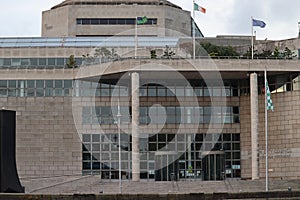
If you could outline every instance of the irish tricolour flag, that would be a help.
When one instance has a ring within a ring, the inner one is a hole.
[[[203,13],[206,13],[206,9],[202,7],[195,3],[194,4],[194,9],[195,11],[199,11]]]

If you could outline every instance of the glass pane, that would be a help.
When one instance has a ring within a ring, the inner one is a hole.
[[[30,58],[30,65],[33,66],[37,66],[37,62],[38,64],[37,59],[38,58]]]
[[[44,97],[44,89],[36,89],[36,96],[42,97],[43,95]]]
[[[156,86],[149,86],[148,89],[148,96],[156,96]]]
[[[8,89],[8,95],[9,97],[13,97],[16,96],[16,89]]]
[[[35,90],[31,88],[32,89],[27,89],[27,96],[35,96]]]
[[[163,87],[158,87],[158,92],[157,96],[166,96],[166,89]]]
[[[45,66],[46,64],[46,58],[40,58],[38,59],[39,63],[39,66]]]
[[[194,91],[196,96],[203,96],[203,92],[202,87],[196,87]]]
[[[100,23],[100,20],[98,19],[91,19],[91,23],[92,25],[96,25]]]
[[[62,80],[55,80],[55,86],[53,87],[58,88],[63,88],[62,85]]]
[[[92,137],[92,142],[100,142],[100,135],[98,134],[93,134]]]
[[[24,66],[29,66],[30,64],[30,59],[28,58],[22,58],[21,61],[21,65]]]
[[[51,66],[55,66],[55,58],[48,58],[48,65]]]
[[[53,80],[47,80],[45,81],[46,83],[46,88],[53,88]]]
[[[72,88],[72,80],[64,80],[64,88]]]
[[[64,66],[64,58],[57,58],[56,61],[58,66]]]
[[[11,66],[11,59],[9,58],[4,58],[4,61],[3,62],[4,66]]]
[[[44,80],[36,80],[36,88],[44,88]]]
[[[213,96],[222,96],[221,93],[221,88],[213,88]]]
[[[7,81],[5,80],[0,80],[0,88],[7,88]]]
[[[20,66],[21,64],[21,59],[17,58],[13,58],[12,60],[12,64],[10,65],[15,66]]]
[[[0,89],[0,97],[6,97],[7,95],[7,89]]]
[[[82,137],[82,141],[85,142],[90,142],[91,138],[91,135],[89,134],[83,134]]]
[[[35,88],[35,81],[33,80],[27,80],[27,88]]]
[[[176,87],[176,96],[184,96],[184,87]]]
[[[8,87],[11,88],[16,88],[16,82],[18,81],[14,80],[9,80],[8,83]]]

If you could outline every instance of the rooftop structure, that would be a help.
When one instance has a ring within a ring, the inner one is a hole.
[[[125,1],[118,0],[114,1],[96,0],[92,1],[86,0],[83,1],[70,0],[60,3],[49,10],[43,12],[42,21],[42,36],[44,37],[91,36],[113,36],[117,35],[124,36],[132,36],[136,35],[149,36],[192,36],[192,29],[194,22],[190,15],[190,12],[184,10],[168,1],[151,0],[147,1],[142,0],[132,1],[131,0]],[[137,17],[143,17],[145,15],[148,19],[144,25],[138,25],[138,32],[136,32]],[[195,33],[198,38],[203,36],[196,24],[195,26]]]

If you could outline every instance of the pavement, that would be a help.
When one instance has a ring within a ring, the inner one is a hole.
[[[21,179],[22,186],[25,186],[25,193],[30,194],[97,194],[101,193],[106,194],[115,194],[119,193],[121,188],[123,194],[165,194],[176,193],[180,194],[199,193],[226,193],[255,192],[264,192],[266,187],[265,180],[253,180],[227,179],[223,181],[211,181],[191,180],[162,182],[156,182],[152,180],[142,180],[139,182],[135,182],[127,180],[122,180],[121,185],[118,180],[101,180],[100,176],[94,175],[90,175],[86,176],[69,176],[55,177],[33,178],[25,178]],[[269,191],[286,191],[291,190],[296,191],[300,190],[300,180],[269,180]]]

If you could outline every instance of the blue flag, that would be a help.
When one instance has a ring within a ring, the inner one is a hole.
[[[264,28],[266,25],[266,23],[260,20],[252,19],[252,25],[254,26],[258,26],[262,28]]]

